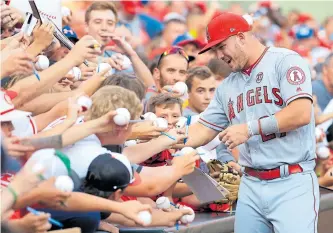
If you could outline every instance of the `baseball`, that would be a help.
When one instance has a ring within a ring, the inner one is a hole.
[[[170,201],[167,197],[163,196],[161,197],[160,197],[156,200],[156,204],[158,209],[169,209],[171,205],[170,202]]]
[[[154,121],[154,125],[160,128],[167,129],[168,127],[168,123],[166,119],[162,118],[158,118]]]
[[[193,222],[194,218],[195,218],[195,214],[192,208],[185,206],[184,205],[183,209],[189,209],[193,212],[192,213],[191,215],[183,215],[180,220],[183,224],[187,224]]]
[[[79,81],[81,78],[81,70],[77,67],[73,67],[68,73],[68,74],[73,76],[74,77],[74,81]]]
[[[56,178],[55,185],[56,188],[64,192],[72,192],[74,188],[74,183],[72,179],[68,176],[63,175]]]
[[[151,224],[152,220],[152,216],[150,212],[146,211],[143,211],[139,212],[138,216],[141,221],[142,219],[142,221],[146,226]]]
[[[88,110],[92,105],[92,101],[89,97],[85,96],[82,96],[78,98],[77,103],[79,105],[82,107],[82,111],[84,112]]]
[[[323,159],[327,159],[329,157],[330,153],[329,149],[325,146],[322,146],[318,148],[317,149],[316,153],[319,158]]]
[[[116,124],[120,126],[122,126],[128,124],[130,119],[130,114],[128,110],[124,108],[119,108],[115,111],[117,112],[117,116],[116,114],[113,119],[115,123]]]
[[[105,70],[110,69],[106,74],[108,76],[110,76],[115,73],[110,64],[106,63],[100,63],[96,69],[96,72],[99,73]]]
[[[175,84],[174,85],[172,89],[172,91],[177,91],[179,94],[184,95],[186,94],[188,90],[187,85],[183,82],[178,82]]]
[[[62,8],[61,6],[61,13],[63,17],[70,16],[71,14],[71,10],[67,7],[63,6]]]
[[[127,56],[123,56],[123,61],[122,65],[123,69],[127,69],[132,65],[131,61]]]
[[[132,146],[137,144],[136,140],[129,140],[125,142],[124,145],[126,147]]]
[[[49,66],[49,60],[46,56],[42,55],[38,55],[40,56],[37,56],[37,60],[38,59],[36,63],[35,64],[36,69],[39,70],[43,70],[48,68]]]
[[[148,112],[143,115],[143,116],[145,120],[148,120],[153,121],[157,119],[157,117],[154,113],[150,112]]]
[[[180,117],[177,123],[176,124],[176,128],[180,128],[178,129],[184,128],[187,122],[187,118],[185,117]]]
[[[195,150],[191,147],[184,147],[180,152],[180,153],[178,154],[183,155],[193,152]]]

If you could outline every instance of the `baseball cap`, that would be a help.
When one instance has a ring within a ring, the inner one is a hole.
[[[62,30],[65,36],[75,44],[75,43],[79,40],[77,35],[74,30],[71,30],[73,29],[69,26],[68,25],[64,26]]]
[[[11,120],[23,117],[26,117],[32,114],[29,112],[18,110],[15,109],[15,107],[11,101],[17,94],[17,93],[15,92],[10,92],[0,91],[0,122],[11,121]],[[14,95],[15,93],[16,93],[16,95]]]
[[[209,50],[214,46],[225,40],[231,36],[235,35],[240,32],[246,32],[251,30],[251,26],[243,16],[232,13],[227,12],[223,12],[211,20],[208,25],[206,29],[206,33],[208,44],[198,53],[201,54]]]
[[[127,157],[121,154],[117,153],[106,153],[98,156],[93,160],[89,166],[87,174],[85,179],[88,184],[99,190],[109,192],[113,192],[119,189],[123,189],[130,185],[136,185],[140,183],[140,178],[138,173],[134,172],[132,167]]]
[[[185,33],[183,34],[178,36],[174,41],[172,45],[175,46],[184,46],[188,44],[195,44],[197,48],[201,48],[200,49],[204,47],[204,44],[200,42],[201,41],[194,39],[189,33]]]
[[[179,14],[180,13],[173,12],[171,12],[166,15],[165,16],[163,19],[163,23],[165,24],[171,21],[179,21],[185,23],[186,23],[186,21],[185,17]]]
[[[296,28],[295,37],[298,40],[306,39],[310,38],[314,36],[314,30],[306,25],[301,25]]]

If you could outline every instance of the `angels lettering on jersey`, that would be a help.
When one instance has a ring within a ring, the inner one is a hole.
[[[247,90],[245,94],[243,93],[238,94],[235,100],[232,100],[231,96],[230,98],[229,96],[228,107],[228,112],[229,120],[232,121],[236,116],[234,106],[234,101],[236,101],[236,107],[237,113],[241,113],[244,109],[244,103],[247,107],[251,107],[260,104],[264,103],[269,104],[274,104],[279,106],[283,106],[284,103],[279,88],[270,88],[266,86],[257,86],[257,87]],[[270,96],[269,93],[273,93]],[[273,95],[273,98],[269,97]]]

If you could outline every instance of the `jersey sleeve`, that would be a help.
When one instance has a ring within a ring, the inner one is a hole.
[[[228,127],[229,123],[229,121],[225,112],[223,108],[222,99],[222,85],[220,85],[216,91],[213,99],[208,106],[205,111],[201,113],[198,122],[210,128],[219,132],[223,130]]]
[[[311,74],[310,67],[306,62],[300,55],[296,54],[292,54],[285,56],[278,68],[279,76],[280,88],[281,96],[286,105],[298,98],[308,98],[312,100],[312,93]]]

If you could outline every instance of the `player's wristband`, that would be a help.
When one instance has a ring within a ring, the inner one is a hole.
[[[255,135],[259,135],[260,134],[259,125],[259,121],[257,120],[251,120],[253,121],[249,121],[247,125],[248,125],[249,138],[250,137],[251,137]]]
[[[259,128],[260,134],[268,135],[271,134],[275,133],[279,133],[279,128],[277,120],[275,116],[273,115],[268,117],[260,119],[259,122]]]

